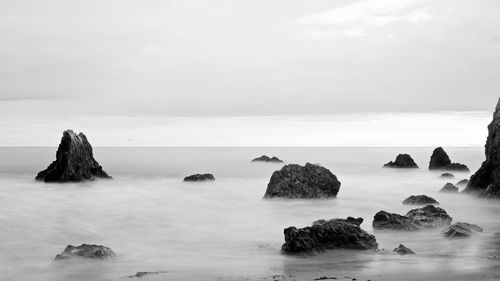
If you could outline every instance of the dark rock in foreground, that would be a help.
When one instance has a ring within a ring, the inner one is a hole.
[[[445,173],[441,174],[440,178],[454,178],[454,175],[450,173]]]
[[[83,258],[98,259],[103,259],[110,258],[115,256],[115,254],[110,248],[100,245],[87,244],[83,244],[79,246],[68,245],[61,254],[56,255],[55,260],[60,260],[72,258],[77,257]]]
[[[401,244],[392,251],[401,255],[411,255],[415,254],[412,250],[408,248]]]
[[[435,148],[431,156],[429,165],[429,169],[433,170],[436,169],[445,169],[450,163],[451,165],[451,161],[448,155],[444,150],[442,147]]]
[[[462,222],[458,222],[454,224],[447,227],[446,229],[441,232],[444,237],[452,238],[461,237],[469,237],[474,232],[482,232],[483,230],[482,228],[477,225]]]
[[[271,198],[278,197],[294,199],[315,199],[336,197],[341,185],[336,176],[327,169],[318,165],[308,163],[304,166],[293,164],[285,165],[282,169],[273,173],[267,187],[264,198]]]
[[[271,157],[264,155],[263,156],[253,159],[252,162],[269,162],[282,163],[283,161],[276,157],[275,156]]]
[[[206,181],[215,180],[215,178],[212,174],[206,173],[208,174],[196,174],[188,176],[184,178],[184,181]]]
[[[440,191],[441,192],[453,193],[457,193],[459,189],[457,188],[459,187],[457,187],[451,183],[446,183]]]
[[[486,159],[478,170],[472,175],[468,184],[464,191],[467,193],[475,193],[483,197],[500,198],[500,122],[500,99],[496,106],[492,121],[488,127],[488,135],[485,146],[485,151]]]
[[[418,166],[414,161],[410,155],[406,154],[399,154],[394,162],[392,161],[391,161],[383,166],[385,167],[388,168],[418,168]]]
[[[412,195],[404,200],[403,203],[403,204],[410,205],[422,205],[435,204],[439,204],[438,201],[437,201],[431,197],[424,195]]]
[[[326,221],[323,220],[315,222],[312,226],[299,229],[295,227],[289,227],[284,230],[285,242],[282,247],[282,252],[286,254],[308,253],[332,249],[345,249],[368,250],[376,250],[378,245],[374,236],[366,232],[359,227],[359,219],[350,218],[346,219],[334,219]]]
[[[464,179],[456,183],[457,186],[466,186],[469,182],[469,180],[468,179]]]
[[[111,178],[102,168],[94,158],[92,148],[86,137],[83,133],[79,133],[78,135],[71,130],[65,130],[56,154],[56,160],[51,163],[46,169],[38,173],[36,177],[36,180],[47,182],[78,182],[86,180],[93,180],[96,178]]]
[[[444,209],[430,205],[426,206],[421,208],[411,210],[404,216],[398,214],[381,211],[375,215],[372,225],[374,229],[387,229],[394,230],[415,231],[424,228],[430,228],[445,225],[449,225],[453,219],[446,213]]]

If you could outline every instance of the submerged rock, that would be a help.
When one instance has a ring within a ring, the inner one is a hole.
[[[149,275],[159,274],[162,272],[150,272],[140,271],[133,275],[130,275],[129,278],[140,278],[144,276]]]
[[[349,218],[347,219],[334,219],[326,221],[322,220],[322,223],[316,223],[309,227],[301,228],[291,227],[284,229],[285,242],[282,247],[282,252],[286,254],[308,253],[332,249],[345,249],[368,250],[376,250],[378,245],[374,236],[361,229],[358,224],[361,218],[355,219]]]
[[[468,167],[466,165],[459,163],[452,163],[448,155],[444,150],[442,147],[437,147],[433,152],[430,159],[429,168],[431,170],[439,170],[462,171],[469,171]]]
[[[449,225],[453,219],[446,213],[444,209],[430,205],[426,206],[421,208],[411,210],[404,216],[398,214],[381,211],[375,215],[372,225],[374,229],[385,229],[396,230],[413,231],[425,228],[430,228],[445,225]]]
[[[403,203],[403,204],[410,205],[419,205],[436,204],[440,204],[434,198],[424,195],[412,195],[404,200]]]
[[[401,244],[392,251],[401,255],[411,255],[415,254],[412,250],[408,248]]]
[[[440,191],[441,192],[453,193],[457,193],[459,191],[458,187],[457,187],[451,183],[446,183]]]
[[[252,162],[269,162],[282,163],[283,161],[276,157],[275,156],[271,157],[264,155],[263,156],[253,159]]]
[[[459,237],[468,237],[474,233],[472,232],[482,232],[483,230],[480,226],[463,222],[458,222],[454,224],[449,226],[444,230],[441,232],[444,237],[452,238]]]
[[[385,167],[390,168],[418,168],[418,165],[417,165],[409,154],[399,154],[396,158],[394,162],[392,161],[391,161],[383,166]]]
[[[214,174],[205,173],[207,174],[196,174],[188,176],[184,178],[184,181],[204,181],[215,180],[215,177],[212,175]]]
[[[79,133],[78,135],[71,130],[65,130],[56,154],[56,160],[51,163],[46,169],[38,173],[36,177],[36,180],[47,182],[78,182],[86,180],[93,180],[96,178],[111,178],[102,168],[96,160],[94,159],[92,147],[83,133]]]
[[[458,163],[452,163],[446,167],[446,170],[455,171],[461,171],[466,172],[470,171],[468,167],[464,164]]]
[[[456,183],[457,186],[466,186],[469,182],[469,180],[468,179],[464,179]]]
[[[440,178],[454,178],[454,175],[450,173],[445,173],[441,174]]]
[[[108,247],[100,245],[87,244],[83,244],[79,246],[75,246],[69,245],[67,246],[62,253],[55,256],[55,260],[60,260],[72,258],[77,257],[83,258],[98,259],[104,259],[114,257],[115,253]]]
[[[285,165],[282,169],[273,173],[268,184],[264,197],[265,198],[284,197],[282,198],[308,199],[327,198],[336,197],[341,185],[336,176],[327,169],[318,165],[307,163],[305,166],[294,164]]]

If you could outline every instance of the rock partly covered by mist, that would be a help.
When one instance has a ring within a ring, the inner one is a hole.
[[[408,248],[401,244],[398,247],[393,250],[393,252],[394,252],[401,255],[411,255],[415,254],[412,250]]]
[[[440,178],[454,178],[454,175],[450,173],[445,173],[441,174]]]
[[[444,150],[442,147],[437,147],[439,148],[434,149],[430,159],[429,168],[431,170],[439,170],[462,171],[469,171],[468,167],[466,165],[458,163],[452,163],[448,155]]]
[[[79,246],[68,245],[61,254],[56,255],[55,260],[60,260],[78,257],[82,258],[99,259],[104,259],[114,257],[115,253],[108,247],[100,245],[87,244],[83,244]]]
[[[488,135],[485,146],[485,151],[486,159],[478,170],[472,175],[468,184],[464,191],[467,193],[475,193],[481,195],[479,196],[494,198],[500,198],[500,99],[496,106],[492,121],[488,127]]]
[[[446,170],[453,171],[469,172],[470,171],[468,167],[464,164],[458,163],[450,163],[446,168]]]
[[[446,213],[444,209],[432,205],[428,205],[421,208],[410,210],[405,216],[384,211],[378,212],[375,216],[372,224],[373,228],[381,230],[384,229],[396,230],[413,231],[425,228],[430,228],[445,225],[449,225],[453,219]]]
[[[282,163],[283,161],[275,156],[271,157],[267,156],[268,155],[264,155],[262,156],[261,156],[252,160],[252,162],[267,162]]]
[[[36,177],[36,180],[48,182],[78,182],[86,180],[93,180],[96,178],[111,178],[102,168],[96,160],[94,159],[92,147],[83,133],[79,133],[78,135],[71,130],[65,130],[56,154],[56,160],[51,163],[46,169],[38,173]]]
[[[400,154],[396,157],[395,161],[391,161],[388,163],[384,165],[384,167],[391,168],[418,168],[418,165],[417,165],[409,154]]]
[[[264,198],[272,198],[276,197],[302,199],[327,198],[336,197],[341,185],[336,176],[329,170],[321,166],[314,164],[306,163],[305,166],[294,164],[285,165],[282,169],[274,172],[271,177],[265,193]]]
[[[434,198],[424,195],[412,195],[404,200],[402,203],[406,205],[421,205],[436,204],[440,204]]]
[[[454,224],[449,226],[441,232],[444,237],[452,238],[463,237],[468,237],[474,233],[472,232],[482,232],[483,230],[480,226],[463,222],[458,222]]]
[[[321,220],[314,222],[312,226],[298,229],[295,227],[289,227],[284,230],[285,242],[282,247],[282,252],[286,254],[308,253],[332,249],[345,249],[368,250],[376,250],[378,247],[375,236],[370,234],[363,230],[359,226],[363,220],[362,218],[354,218],[350,217],[346,219],[332,219],[327,221]]]
[[[458,187],[457,187],[451,183],[446,183],[442,188],[440,191],[440,192],[451,193],[457,193],[459,191]]]
[[[184,181],[210,181],[215,180],[215,178],[213,174],[205,173],[207,174],[195,174],[188,176],[184,178]]]
[[[463,179],[456,183],[456,186],[468,186],[466,185],[470,182],[469,181],[468,179]]]

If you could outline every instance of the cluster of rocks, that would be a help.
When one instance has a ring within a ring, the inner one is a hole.
[[[282,163],[283,161],[275,156],[271,157],[267,156],[268,155],[264,155],[262,156],[261,156],[252,160],[252,162],[267,162]]]
[[[393,230],[414,231],[426,228],[439,227],[437,226],[448,225],[451,223],[452,219],[446,212],[444,209],[430,205],[424,206],[426,207],[410,210],[406,215],[402,215],[394,213],[390,213],[382,210],[375,214],[372,225],[375,230]]]
[[[442,147],[435,148],[431,156],[429,164],[429,169],[432,170],[440,170],[461,171],[469,171],[468,167],[466,165],[459,163],[452,163],[448,155],[444,150]]]

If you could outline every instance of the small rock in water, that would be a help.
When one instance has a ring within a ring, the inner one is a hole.
[[[469,237],[474,232],[482,232],[483,230],[480,226],[463,222],[458,222],[454,224],[449,226],[444,230],[441,232],[443,236],[448,238],[465,237]]]
[[[263,155],[263,156],[253,159],[252,162],[269,162],[282,163],[283,161],[276,157],[275,156],[271,157],[267,156],[268,155]]]
[[[417,165],[409,154],[399,154],[394,162],[392,161],[391,161],[383,166],[385,167],[388,168],[418,168],[418,165]]]
[[[60,260],[77,257],[95,259],[104,259],[114,257],[115,253],[108,247],[100,245],[86,244],[81,244],[83,245],[77,246],[68,245],[61,254],[56,255],[55,260]]]
[[[398,214],[381,211],[375,215],[372,225],[374,229],[387,229],[394,230],[415,231],[424,228],[430,228],[445,225],[449,225],[453,219],[446,213],[444,209],[432,205],[428,205],[421,208],[411,210],[404,216]]]
[[[184,178],[184,181],[204,181],[215,180],[215,178],[212,174],[206,173],[208,174],[196,174],[188,176]]]
[[[404,200],[402,203],[408,205],[420,205],[435,204],[439,204],[438,201],[437,201],[431,197],[424,195],[412,195]]]
[[[406,255],[415,254],[412,250],[408,248],[401,244],[398,247],[393,250],[393,252],[395,252],[401,255]]]
[[[450,173],[445,173],[441,174],[440,178],[454,178],[454,175]]]
[[[469,180],[468,179],[464,179],[456,183],[457,186],[466,186],[469,182]]]
[[[336,277],[331,277],[323,276],[321,277],[316,278],[313,280],[334,280],[338,278]]]
[[[161,272],[138,272],[134,275],[130,275],[129,278],[140,278],[146,275],[158,274]]]
[[[440,192],[453,193],[457,193],[459,189],[457,188],[459,187],[457,187],[451,183],[446,183],[440,191]]]

